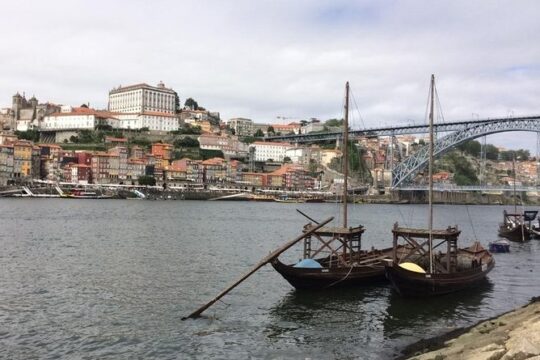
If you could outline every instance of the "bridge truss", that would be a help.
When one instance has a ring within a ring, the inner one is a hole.
[[[446,152],[452,148],[465,142],[483,136],[501,132],[518,131],[523,131],[540,132],[540,115],[533,117],[509,118],[486,121],[469,122],[466,126],[462,126],[458,130],[436,140],[434,145],[434,155],[437,156]],[[395,188],[410,183],[416,174],[428,164],[428,146],[426,145],[413,155],[407,158],[396,166],[392,171],[392,187]],[[442,127],[437,127],[438,131]]]

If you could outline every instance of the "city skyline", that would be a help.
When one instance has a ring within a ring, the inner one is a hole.
[[[80,1],[45,3],[30,0],[24,10],[11,3],[3,4],[3,11],[12,15],[5,19],[5,31],[0,43],[6,55],[0,59],[0,106],[7,107],[14,92],[25,91],[28,97],[35,94],[39,100],[76,106],[88,102],[96,108],[107,108],[107,93],[114,87],[145,82],[154,86],[160,81],[179,92],[182,103],[190,96],[207,109],[220,112],[224,120],[235,117],[246,117],[258,122],[282,123],[314,117],[324,119],[341,116],[343,84],[349,79],[353,88],[356,128],[424,121],[429,74],[435,73],[444,116],[447,120],[528,115],[538,113],[536,99],[540,93],[539,68],[540,51],[531,41],[540,29],[535,16],[540,6],[534,1],[485,3],[469,3],[464,1],[426,2],[309,1],[285,2],[236,2],[232,5],[213,1],[203,3],[162,1],[153,3],[118,1],[113,3]],[[488,142],[536,151],[536,135],[504,133],[489,137]]]

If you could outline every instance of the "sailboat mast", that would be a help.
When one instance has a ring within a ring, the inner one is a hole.
[[[344,167],[343,172],[344,176],[343,187],[343,227],[347,229],[347,221],[348,213],[347,215],[348,207],[348,199],[347,195],[348,183],[348,126],[349,104],[349,82],[346,82],[346,93],[344,110],[343,137],[343,159]]]
[[[429,257],[430,273],[433,273],[433,206],[433,169],[434,163],[433,159],[434,147],[433,122],[434,112],[434,105],[435,79],[432,73],[431,80],[430,105],[429,122],[429,191],[428,195],[429,209],[429,222],[428,226],[429,234]]]
[[[515,160],[515,154],[512,159],[513,186],[513,191],[514,209],[514,214],[517,214],[517,207],[516,188],[516,179]]]

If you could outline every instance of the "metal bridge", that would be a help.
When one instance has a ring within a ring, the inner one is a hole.
[[[353,137],[368,137],[391,136],[426,133],[430,132],[428,124],[415,125],[397,126],[371,128],[359,130],[350,130],[349,135]],[[533,120],[540,121],[540,115],[536,116],[520,117],[512,117],[472,120],[434,124],[435,132],[440,133],[455,131],[459,131],[464,129],[481,125],[486,125],[490,124],[494,125],[508,122]],[[343,134],[341,131],[332,132],[301,134],[274,136],[264,138],[265,141],[285,141],[295,143],[300,143],[315,142],[340,139]],[[503,131],[511,131],[509,130],[500,130]]]
[[[434,124],[435,133],[450,133],[435,140],[434,156],[443,154],[458,145],[470,140],[495,133],[513,131],[523,131],[540,132],[540,116],[511,117],[451,122]],[[392,169],[392,188],[401,187],[410,182],[419,171],[428,164],[428,146],[424,146],[411,156],[405,159]],[[388,136],[393,137],[399,135],[427,133],[430,126],[426,125],[413,125],[375,128],[349,131],[350,136],[356,137],[371,137]],[[299,143],[341,139],[342,132],[331,132],[300,135],[289,135],[264,138],[269,141],[279,140]]]
[[[433,187],[434,191],[449,192],[468,192],[472,191],[485,192],[513,192],[514,190],[513,186],[504,185],[490,186],[473,185],[471,186],[460,186],[449,184],[435,184]],[[428,185],[406,185],[398,188],[401,191],[428,191]],[[516,186],[515,189],[516,192],[540,192],[540,187],[532,186]]]
[[[540,132],[540,116],[532,117],[509,118],[471,123],[458,129],[451,133],[436,140],[434,146],[434,155],[437,156],[443,154],[458,145],[467,141],[483,136],[501,132],[516,131],[523,131]],[[424,146],[413,155],[407,158],[396,166],[392,171],[392,187],[395,188],[409,181],[424,167],[428,164],[429,157],[428,150],[428,146]]]

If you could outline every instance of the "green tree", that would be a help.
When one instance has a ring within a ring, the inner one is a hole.
[[[135,145],[138,145],[142,147],[148,148],[151,146],[151,142],[149,139],[140,137],[142,138],[132,138],[130,142]]]
[[[499,153],[499,149],[493,145],[491,144],[487,144],[485,148],[486,156],[487,159],[492,160],[498,160]]]
[[[344,119],[337,119],[333,118],[335,119],[330,119],[324,122],[327,127],[339,127],[343,126]]]
[[[197,110],[199,109],[199,105],[198,104],[194,99],[190,97],[191,98],[186,99],[185,104],[184,102],[184,107],[187,107],[193,110]]]
[[[175,98],[175,113],[179,113],[181,109],[180,103],[180,99],[178,93],[175,92],[174,94]]]
[[[99,140],[96,140],[94,131],[88,130],[81,130],[78,134],[78,142],[83,144],[94,143],[99,142]]]
[[[250,144],[256,141],[257,139],[255,137],[251,136],[246,136],[242,138],[241,141],[247,144]]]
[[[470,140],[458,146],[459,149],[464,152],[474,157],[479,157],[481,150],[481,146],[480,142],[474,140]]]
[[[286,156],[283,158],[283,163],[291,163],[291,161],[292,161],[290,157]]]
[[[15,134],[19,139],[32,141],[35,142],[39,142],[40,135],[38,130],[29,129],[31,130],[23,131],[15,131]]]
[[[516,159],[523,161],[527,161],[530,157],[530,153],[529,150],[522,149],[518,149],[516,153]]]
[[[270,133],[273,134],[275,133],[274,127],[270,125],[269,127],[268,125],[267,132],[269,135]]]
[[[138,177],[138,181],[139,185],[143,185],[154,186],[156,185],[156,180],[155,178],[151,176],[144,175]]]
[[[203,160],[207,160],[208,159],[217,157],[222,158],[224,158],[224,155],[222,151],[218,150],[212,150],[200,149],[199,152]]]
[[[185,138],[175,140],[173,144],[175,148],[188,147],[188,148],[197,147],[200,145],[198,140],[188,136],[189,137],[183,137]]]
[[[259,130],[258,128],[254,135],[254,137],[264,137],[264,135],[263,131],[259,128]]]

